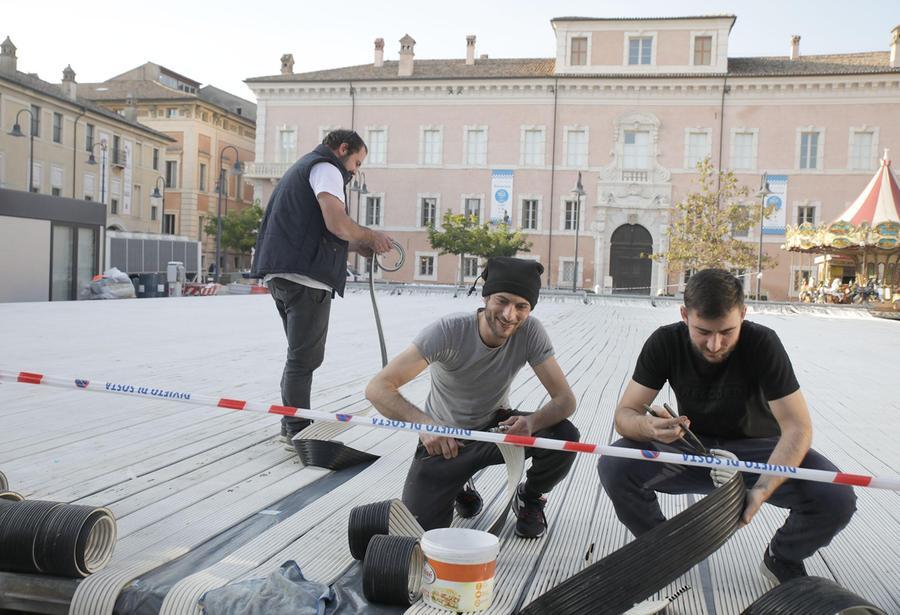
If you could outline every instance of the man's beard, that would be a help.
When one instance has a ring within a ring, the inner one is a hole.
[[[724,363],[734,350],[734,346],[726,351],[728,352],[721,353],[717,353],[715,360],[711,360],[706,356],[705,352],[701,349],[691,340],[690,345],[692,350],[696,356],[706,364],[711,365],[720,365]]]

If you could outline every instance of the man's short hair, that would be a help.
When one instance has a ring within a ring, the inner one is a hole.
[[[684,305],[689,310],[694,310],[702,319],[715,319],[724,316],[734,308],[744,306],[744,293],[741,281],[727,270],[712,268],[697,272],[690,277],[684,290]]]
[[[353,154],[362,149],[368,150],[367,146],[363,140],[356,131],[343,129],[337,129],[328,133],[323,140],[323,144],[336,152],[341,145],[346,143],[348,146],[348,153]]]

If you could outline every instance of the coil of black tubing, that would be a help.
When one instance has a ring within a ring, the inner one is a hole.
[[[404,536],[376,535],[369,541],[363,562],[363,591],[365,598],[371,602],[400,606],[409,606],[415,603],[421,596],[422,577],[424,565],[424,556],[417,538]]]
[[[0,550],[0,570],[11,572],[40,572],[35,557],[35,543],[45,520],[53,509],[62,506],[62,503],[37,500],[27,500],[16,502],[0,499]]]
[[[53,509],[47,516],[37,537],[34,548],[36,565],[40,571],[58,576],[73,577],[85,577],[103,568],[111,559],[116,541],[117,531],[115,519],[108,509],[89,506],[67,504]]]
[[[740,473],[736,473],[727,483],[684,511],[563,582],[537,598],[519,612],[523,615],[579,615],[585,613],[612,615],[622,613],[675,580],[718,549],[736,530],[744,506],[745,488]],[[661,558],[660,553],[678,554],[676,557]],[[652,568],[648,568],[648,562],[653,562]]]
[[[385,501],[354,507],[350,513],[348,525],[348,539],[350,551],[354,559],[362,561],[365,557],[370,542],[374,536],[389,534],[389,519],[392,500]]]
[[[885,611],[832,581],[821,577],[801,577],[778,585],[751,604],[741,615],[886,615]]]

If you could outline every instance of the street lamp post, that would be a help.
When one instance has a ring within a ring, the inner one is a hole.
[[[761,199],[760,209],[759,230],[758,260],[757,263],[756,300],[760,301],[761,291],[762,267],[763,237],[763,233],[764,215],[767,197],[772,193],[769,187],[767,176],[767,172],[764,171],[761,180],[761,189],[757,192],[756,197]]]
[[[105,204],[105,172],[107,164],[106,154],[107,150],[107,145],[105,140],[100,140],[102,141],[96,142],[92,145],[88,161],[89,166],[98,164],[94,154],[94,149],[99,146],[103,153],[101,163],[101,204]]]
[[[16,115],[13,128],[9,131],[9,135],[15,137],[24,137],[19,121],[19,117],[21,113],[28,113],[31,121],[29,133],[29,163],[26,172],[26,191],[31,191],[33,187],[32,185],[33,179],[33,150],[34,136],[35,120],[33,112],[29,109],[23,107]]]
[[[165,186],[165,178],[161,176],[158,176],[154,190],[150,196],[154,199],[161,199],[160,212],[159,210],[160,220],[160,234],[164,234],[165,226],[164,200]],[[163,181],[163,189],[160,193],[160,181]]]
[[[572,289],[572,293],[576,292],[578,273],[578,246],[579,238],[580,216],[580,212],[582,197],[586,195],[582,183],[581,172],[578,172],[577,182],[573,193],[576,197],[575,226],[575,238],[574,259]]]
[[[224,183],[226,175],[222,166],[224,162],[224,154],[226,150],[230,149],[234,150],[236,159],[230,173],[235,176],[240,176],[242,172],[239,153],[236,147],[232,145],[227,145],[220,150],[219,163],[219,176],[218,187],[217,210],[217,220],[215,246],[215,276],[214,280],[218,283],[220,278],[220,257],[222,226],[221,215],[221,207],[224,188]]]
[[[368,194],[365,173],[362,171],[358,171],[350,188],[351,192],[357,192],[356,222],[359,226],[360,216],[360,206],[361,196]],[[362,273],[359,260],[359,255],[357,252],[356,261],[356,273]]]

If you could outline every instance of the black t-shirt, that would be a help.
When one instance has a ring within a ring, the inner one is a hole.
[[[706,436],[732,439],[780,436],[780,429],[767,401],[780,399],[798,390],[799,386],[789,358],[776,333],[767,327],[744,320],[736,347],[723,363],[713,364],[705,360],[691,344],[687,325],[683,322],[660,327],[646,341],[637,362],[632,380],[657,391],[668,381],[676,396],[679,414],[690,417],[692,431]]]

